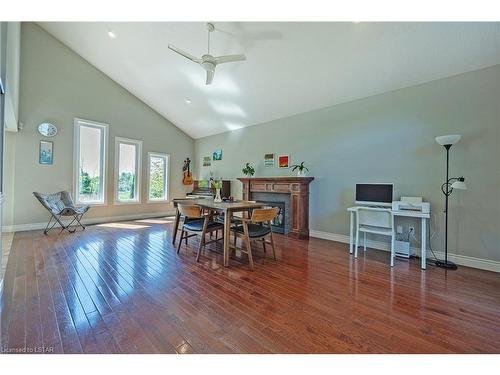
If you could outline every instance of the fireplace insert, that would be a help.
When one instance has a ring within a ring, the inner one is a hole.
[[[264,203],[268,206],[273,207],[278,207],[279,209],[278,215],[275,218],[271,223],[271,225],[273,232],[280,233],[284,234],[286,231],[285,232],[286,227],[285,218],[286,218],[285,211],[285,202],[266,201],[258,200],[263,203]]]

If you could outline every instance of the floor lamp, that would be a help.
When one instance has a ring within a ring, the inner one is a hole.
[[[461,138],[461,135],[443,135],[435,138],[437,143],[443,146],[446,150],[446,176],[445,183],[440,187],[445,197],[445,260],[436,260],[436,266],[447,269],[451,269],[453,270],[457,269],[457,265],[454,263],[448,260],[448,211],[449,197],[454,189],[467,190],[464,177],[449,177],[449,157],[451,146],[458,142]]]

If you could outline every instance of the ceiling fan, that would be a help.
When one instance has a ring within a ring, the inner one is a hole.
[[[197,58],[190,54],[174,46],[169,44],[168,48],[175,52],[196,63],[202,66],[205,70],[207,74],[206,77],[206,86],[212,83],[215,72],[216,66],[223,63],[242,61],[246,60],[246,56],[242,54],[236,55],[228,55],[215,57],[210,54],[210,34],[216,29],[212,23],[207,23],[208,37],[208,50],[207,54],[204,54],[201,58]]]

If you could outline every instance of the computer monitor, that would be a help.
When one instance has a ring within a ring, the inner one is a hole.
[[[367,205],[388,206],[392,206],[393,194],[393,184],[373,183],[369,184],[356,184],[356,204]]]

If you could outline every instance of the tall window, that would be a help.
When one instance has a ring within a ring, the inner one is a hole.
[[[140,202],[140,185],[141,163],[142,141],[117,137],[115,140],[115,203],[136,203]]]
[[[106,204],[105,187],[107,147],[108,125],[81,119],[74,119],[74,192],[76,202],[83,204],[97,204]]]
[[[168,201],[168,181],[169,155],[167,154],[150,152],[148,155],[148,200],[151,202],[161,202]]]

